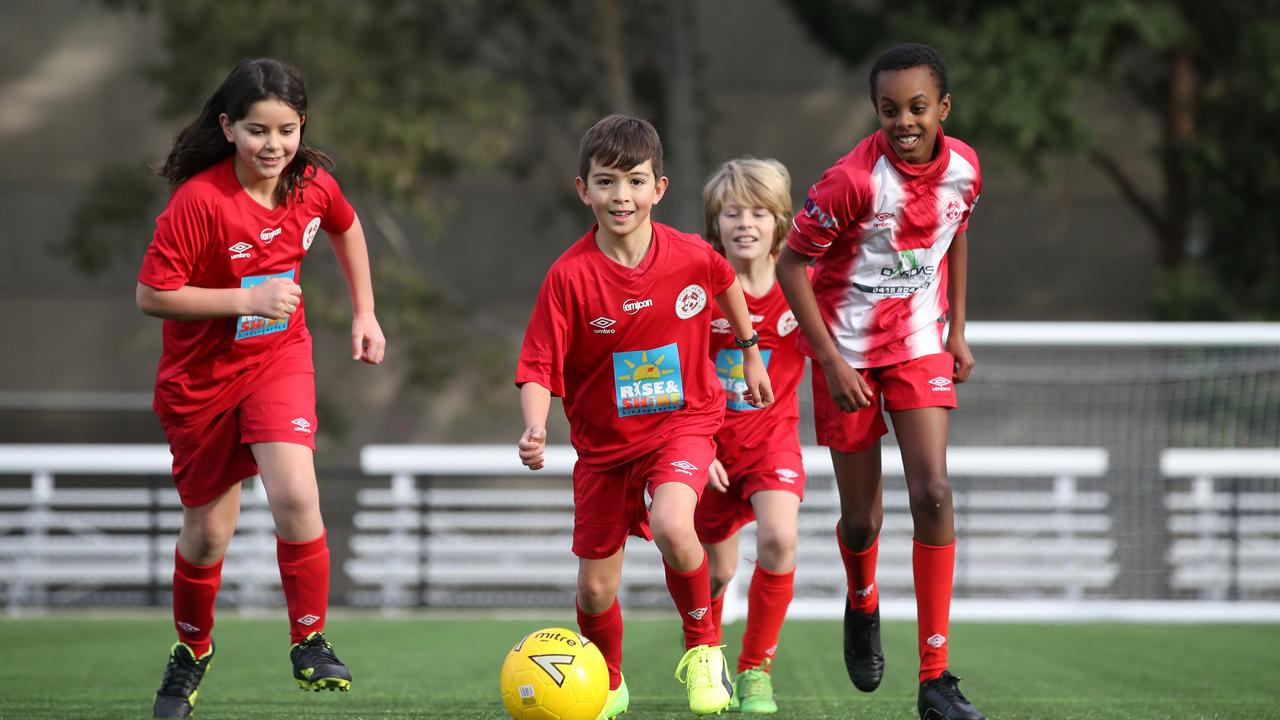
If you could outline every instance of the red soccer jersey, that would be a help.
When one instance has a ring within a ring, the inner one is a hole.
[[[966,143],[944,136],[940,128],[937,140],[942,146],[935,159],[924,165],[907,164],[893,151],[882,131],[875,132],[829,169],[809,192],[803,209],[795,216],[787,244],[798,253],[818,257],[812,284],[821,312],[844,359],[855,367],[883,366],[943,351],[941,336],[943,318],[947,309],[947,252],[953,239],[967,228],[970,213],[982,190],[978,156]],[[801,351],[812,356],[812,347],[801,337]]]
[[[584,465],[603,470],[642,457],[675,435],[713,435],[722,423],[724,404],[714,365],[708,358],[709,326],[715,297],[731,285],[736,277],[729,263],[696,235],[687,235],[655,222],[652,244],[643,262],[632,270],[605,257],[596,244],[594,227],[552,265],[541,287],[526,333],[516,374],[516,385],[534,381],[562,398],[570,426],[570,439]]]
[[[138,281],[157,290],[175,290],[187,285],[205,288],[249,288],[273,277],[289,277],[298,283],[300,263],[321,228],[330,233],[344,233],[354,221],[354,212],[331,175],[321,168],[300,196],[272,210],[262,206],[248,195],[234,173],[233,160],[229,157],[192,177],[177,188],[157,221],[155,234],[143,261]],[[312,372],[310,340],[302,303],[288,320],[270,320],[255,316],[188,321],[163,321],[163,351],[157,375],[156,410],[182,416],[215,402],[230,385],[298,372]]]
[[[799,416],[797,390],[803,375],[804,359],[795,342],[795,334],[798,324],[784,297],[779,284],[775,282],[772,288],[761,297],[745,294],[753,326],[759,337],[759,347],[769,375],[776,402],[763,409],[754,408],[742,398],[745,387],[742,351],[736,347],[732,330],[727,319],[716,308],[711,323],[710,356],[715,363],[717,375],[723,389],[726,406],[725,420],[715,439],[721,448],[730,449],[754,446],[780,424],[787,424],[798,429]]]

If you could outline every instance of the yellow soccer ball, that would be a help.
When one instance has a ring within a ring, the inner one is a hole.
[[[609,676],[605,660],[596,646],[575,631],[562,628],[547,628],[530,633],[519,641],[506,657],[501,670],[500,685],[503,702],[509,714],[516,720],[595,720],[605,705],[609,688]]]

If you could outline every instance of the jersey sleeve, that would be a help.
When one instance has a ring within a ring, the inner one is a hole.
[[[980,197],[982,186],[982,179],[980,170],[974,180],[972,191],[965,210],[957,227],[957,235],[967,232],[968,227],[971,215]]]
[[[144,256],[138,279],[143,284],[158,290],[176,290],[187,284],[202,251],[210,240],[212,232],[211,213],[208,207],[190,187],[182,186],[172,195],[168,204],[156,221],[155,234]]]
[[[842,165],[837,165],[826,172],[816,185],[811,187],[802,208],[793,219],[787,243],[796,252],[812,257],[820,256],[826,253],[841,235],[855,223],[861,209],[867,201],[870,195],[867,181],[858,182]]]
[[[556,275],[550,273],[542,285],[527,327],[518,362],[515,383],[517,387],[529,382],[535,382],[549,389],[554,396],[564,397],[564,359],[568,351],[569,335],[563,283]]]
[[[321,227],[327,234],[340,234],[351,228],[355,218],[355,211],[343,194],[335,178],[322,168],[318,168],[313,182],[324,191],[328,198],[327,207],[321,221]]]
[[[710,283],[713,298],[719,295],[736,281],[736,272],[726,259],[708,245],[710,266]]]

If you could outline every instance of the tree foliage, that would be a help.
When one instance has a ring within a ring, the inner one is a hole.
[[[1108,177],[1151,231],[1163,276],[1156,313],[1181,318],[1280,316],[1280,205],[1270,201],[1280,190],[1280,161],[1274,129],[1280,125],[1280,1],[1256,0],[1223,3],[1206,0],[1083,0],[1067,3],[1050,0],[868,0],[785,0],[815,41],[853,68],[863,66],[894,41],[919,41],[935,46],[947,61],[953,90],[965,108],[952,117],[955,132],[987,148],[1036,177],[1051,156],[1085,157]],[[1142,116],[1129,118],[1131,141],[1151,150],[1160,169],[1160,184],[1153,194],[1114,155],[1098,145],[1083,101],[1100,94],[1106,103],[1096,112],[1122,116],[1136,106]],[[1154,124],[1157,133],[1149,137],[1140,129]]]

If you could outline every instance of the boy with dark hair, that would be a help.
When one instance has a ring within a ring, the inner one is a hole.
[[[842,504],[837,539],[849,583],[843,632],[846,669],[855,686],[866,693],[878,688],[883,672],[875,566],[883,512],[879,438],[887,432],[880,405],[891,414],[901,450],[914,527],[913,570],[917,603],[920,664],[918,710],[924,720],[982,720],[982,716],[958,690],[958,679],[947,670],[949,610],[956,553],[951,489],[946,468],[948,411],[956,407],[954,384],[966,381],[975,363],[964,337],[968,220],[982,188],[978,157],[969,146],[941,132],[951,107],[944,64],[932,48],[910,43],[887,50],[871,69],[869,87],[881,127],[828,170],[810,190],[778,264],[778,278],[803,332],[802,351],[812,358],[815,424],[819,443],[830,448]],[[811,283],[805,267],[817,258]],[[942,339],[949,309],[950,330]]]
[[[599,647],[609,667],[610,692],[603,714],[609,719],[627,710],[629,697],[621,672],[623,625],[617,598],[627,534],[655,540],[663,557],[668,587],[682,620],[687,650],[677,666],[676,677],[685,682],[690,708],[697,715],[717,713],[729,704],[733,689],[710,615],[710,582],[706,556],[694,528],[694,512],[716,454],[712,437],[723,421],[724,403],[708,347],[712,297],[721,308],[744,354],[745,400],[758,407],[774,400],[748,315],[745,298],[731,266],[700,239],[652,221],[649,213],[667,191],[668,179],[661,174],[662,142],[648,121],[613,114],[596,123],[581,139],[578,197],[593,210],[598,223],[554,263],[544,279],[526,332],[516,376],[526,428],[518,444],[521,461],[533,471],[544,466],[545,426],[552,394],[562,398],[578,460],[573,471],[575,515],[572,552],[580,558],[576,608],[582,633]],[[646,508],[646,490],[653,500]]]

